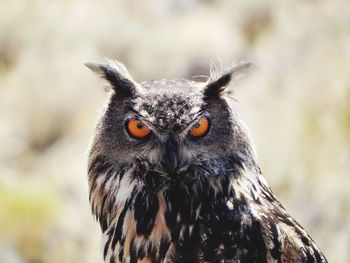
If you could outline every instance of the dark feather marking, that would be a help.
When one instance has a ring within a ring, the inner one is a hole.
[[[171,242],[166,238],[162,237],[160,241],[159,250],[159,256],[160,260],[163,260],[170,246]]]
[[[103,163],[105,158],[103,157],[105,156],[99,155],[97,156],[89,162],[88,171],[89,175],[90,175],[97,165],[101,163],[101,162]],[[94,174],[96,174],[95,172]]]
[[[105,260],[108,252],[109,247],[112,237],[111,235],[113,231],[112,232],[112,228],[109,229],[111,230],[109,230],[107,235],[108,237],[108,239],[104,247],[103,253],[103,257]]]
[[[93,175],[97,176],[101,174],[101,173],[105,173],[105,171],[111,167],[111,164],[108,162],[106,157],[102,155],[99,155],[95,157],[91,163],[88,168],[88,172],[90,176]]]
[[[106,217],[101,214],[102,215],[98,215],[98,220],[100,224],[102,231],[103,232],[105,232],[108,227],[108,224],[107,217]],[[101,206],[101,210],[102,210],[101,212],[103,211],[105,202],[107,198],[108,197],[104,196],[103,201]]]
[[[137,258],[139,259],[143,259],[146,255],[146,241],[141,241],[141,243],[137,252]]]
[[[135,236],[133,236],[130,242],[129,250],[130,258],[130,263],[137,263],[138,258],[137,257],[137,251],[136,246],[134,242],[135,242]]]
[[[123,243],[120,247],[119,253],[118,257],[120,262],[126,262],[126,261],[124,257],[124,245]]]
[[[321,254],[323,253],[321,253],[315,249],[314,248],[314,253],[316,258],[316,262],[322,262],[322,258],[323,258],[325,257]]]
[[[145,186],[136,196],[134,206],[134,216],[136,223],[136,231],[138,235],[143,235],[147,238],[153,228],[156,216],[158,212],[159,206],[159,201],[157,196],[153,193],[148,191],[148,190]]]
[[[121,239],[123,226],[126,213],[129,208],[130,210],[130,205],[133,200],[134,194],[135,196],[136,190],[134,186],[131,196],[126,202],[119,216],[117,224],[115,228],[112,243],[112,250],[114,250],[117,243]]]
[[[275,222],[271,221],[270,220],[270,224],[272,235],[272,239],[274,246],[272,250],[271,249],[271,254],[274,259],[276,259],[278,263],[282,262],[281,261],[281,243],[279,239],[278,232],[278,230]]]

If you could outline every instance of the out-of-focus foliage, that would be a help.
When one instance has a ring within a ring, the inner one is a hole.
[[[350,256],[350,2],[346,0],[279,1],[267,0],[256,1],[174,0],[129,1],[37,0],[0,0],[0,259],[2,263],[101,262],[100,235],[97,223],[93,221],[88,202],[86,171],[86,152],[98,112],[106,97],[97,79],[83,66],[83,62],[99,60],[105,57],[117,58],[125,63],[136,80],[141,81],[152,78],[188,77],[207,73],[210,60],[238,58],[251,60],[255,65],[252,73],[237,86],[234,96],[240,103],[235,102],[251,130],[256,143],[264,175],[287,208],[311,234],[332,262],[349,262]]]

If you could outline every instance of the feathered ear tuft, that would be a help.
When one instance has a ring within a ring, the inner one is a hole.
[[[227,87],[239,79],[246,75],[248,69],[253,65],[249,62],[239,62],[239,63],[232,65],[224,70],[221,70],[219,74],[216,69],[212,70],[211,75],[203,92],[206,99],[219,98],[222,93],[225,89]]]
[[[137,92],[137,83],[133,80],[125,66],[121,63],[117,61],[105,59],[104,63],[85,63],[85,67],[86,66],[101,77],[106,80],[107,80],[113,90],[121,97],[133,97]]]

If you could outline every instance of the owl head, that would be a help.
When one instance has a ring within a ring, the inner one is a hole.
[[[221,72],[212,72],[212,76],[205,82],[197,82],[184,79],[160,80],[152,80],[139,83],[133,80],[124,65],[116,61],[107,60],[103,63],[86,63],[87,67],[106,80],[111,93],[108,103],[97,125],[97,130],[92,145],[91,155],[97,154],[105,156],[109,162],[117,166],[129,165],[138,163],[145,169],[156,172],[162,180],[195,180],[198,174],[193,171],[195,167],[200,167],[204,170],[215,166],[217,171],[211,171],[208,175],[217,174],[220,169],[226,169],[232,158],[241,158],[246,161],[255,162],[255,155],[245,126],[235,111],[230,107],[226,96],[230,93],[233,82],[241,77],[250,66],[250,63],[239,63],[232,65]],[[140,180],[147,179],[140,175]],[[201,176],[205,176],[205,172],[201,172]]]

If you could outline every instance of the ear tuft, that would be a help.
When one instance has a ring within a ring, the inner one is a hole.
[[[219,98],[221,93],[230,85],[241,78],[245,76],[252,64],[249,62],[240,62],[235,64],[234,64],[223,70],[218,71],[217,69],[212,70],[211,75],[203,92],[206,99],[215,98]]]
[[[105,59],[104,63],[85,63],[85,67],[86,66],[98,75],[104,79],[107,80],[111,87],[119,96],[124,97],[132,97],[136,94],[137,90],[137,83],[133,80],[125,66],[121,63],[117,61]]]

